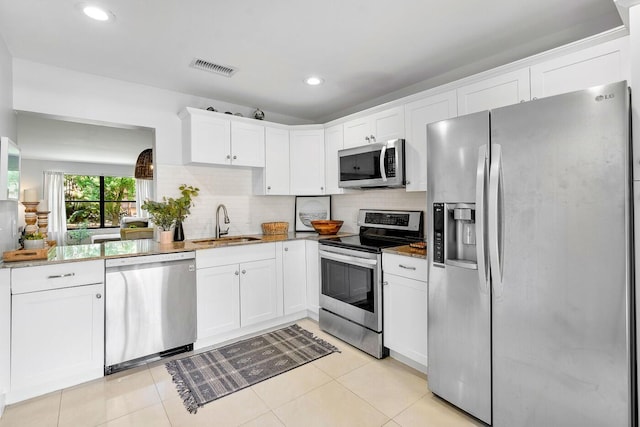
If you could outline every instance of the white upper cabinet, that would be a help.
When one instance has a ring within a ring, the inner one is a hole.
[[[457,89],[458,105],[457,104],[458,115],[463,115],[486,110],[497,108],[531,100],[530,99],[529,67],[518,70],[502,74],[461,87]]]
[[[538,64],[531,67],[531,95],[533,99],[551,96],[623,80],[629,80],[629,41],[628,36],[607,42]]]
[[[231,164],[239,166],[261,167],[265,167],[265,127],[261,125],[233,121],[231,124]]]
[[[361,118],[344,123],[344,148],[348,148],[368,144],[366,143],[382,142],[394,139],[405,137],[404,118],[404,110],[403,106],[398,106]]]
[[[253,179],[254,187],[254,194],[261,195],[289,195],[290,176],[289,163],[289,130],[267,126],[265,129],[265,165],[264,169],[254,169]]]
[[[325,129],[325,194],[343,194],[343,189],[338,186],[339,182],[339,167],[338,150],[343,149],[344,134],[343,125],[336,125]]]
[[[406,191],[427,191],[427,182],[426,159],[427,153],[427,124],[455,117],[457,113],[457,107],[456,90],[432,96],[406,104],[404,112],[406,132],[405,154],[406,162]]]
[[[323,195],[325,191],[324,186],[325,175],[324,162],[325,151],[324,144],[324,129],[307,129],[303,130],[290,130],[290,190],[292,195]]]
[[[265,143],[264,126],[226,117],[221,114],[195,108],[186,108],[179,114],[182,120],[183,154],[183,162],[188,163],[264,167],[265,163]]]

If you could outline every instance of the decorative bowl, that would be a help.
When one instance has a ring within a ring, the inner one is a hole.
[[[337,233],[343,224],[344,221],[338,220],[314,220],[310,222],[312,226],[317,233],[321,235],[332,235]]]

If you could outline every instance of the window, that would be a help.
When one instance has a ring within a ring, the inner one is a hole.
[[[78,175],[65,175],[65,203],[68,229],[74,229],[85,225],[89,228],[98,228],[119,227],[120,219],[124,216],[136,216],[135,189],[135,177],[121,177]]]

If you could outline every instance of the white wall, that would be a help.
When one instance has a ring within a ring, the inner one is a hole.
[[[2,37],[0,35],[0,135],[9,137],[15,141],[16,139],[16,123],[15,114],[13,110],[13,81],[12,58]]]

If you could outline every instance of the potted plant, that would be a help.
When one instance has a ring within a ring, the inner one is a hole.
[[[44,248],[45,244],[45,237],[42,233],[37,232],[30,234],[25,234],[23,240],[24,249],[40,249]]]
[[[153,222],[160,230],[160,244],[172,242],[171,227],[175,221],[174,208],[164,196],[163,201],[159,202],[146,200],[142,206],[142,209],[146,210]]]
[[[160,243],[166,243],[171,242],[171,228],[175,223],[174,240],[179,241],[184,240],[184,235],[182,227],[182,223],[190,212],[192,204],[192,198],[197,196],[199,192],[199,188],[184,184],[179,187],[181,194],[179,198],[171,198],[163,197],[162,202],[149,201],[145,201],[141,208],[148,212],[154,224],[160,228]]]
[[[183,241],[184,239],[183,223],[190,211],[192,204],[192,198],[198,196],[199,192],[199,188],[184,184],[179,187],[182,196],[176,199],[170,198],[168,200],[169,204],[173,206],[175,219],[174,236],[174,241]]]

